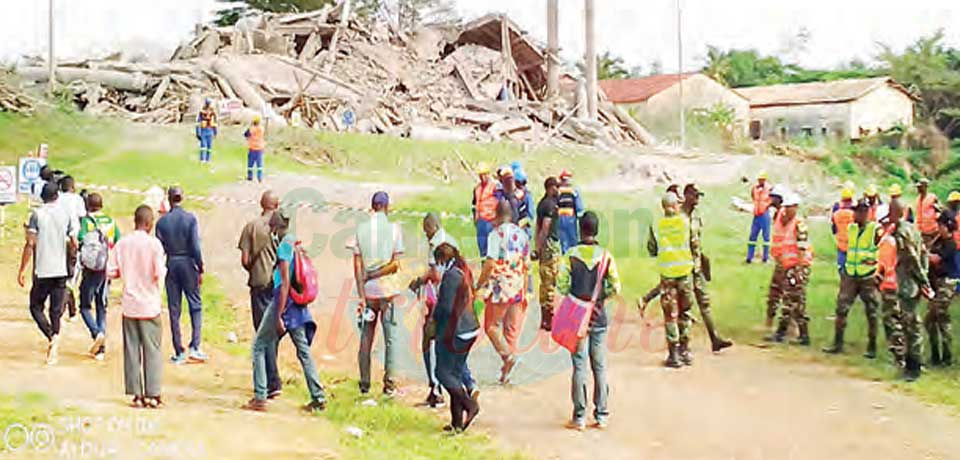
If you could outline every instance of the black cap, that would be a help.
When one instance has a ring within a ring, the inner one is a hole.
[[[866,199],[861,199],[859,200],[858,200],[853,208],[856,211],[865,211],[869,210],[871,206],[868,200]]]
[[[690,184],[686,184],[683,190],[683,194],[686,195],[692,193],[694,193],[701,197],[705,194],[699,189],[697,185],[693,183],[688,183]]]

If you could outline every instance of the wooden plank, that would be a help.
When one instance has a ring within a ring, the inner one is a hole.
[[[468,92],[473,99],[482,99],[482,95],[478,92],[477,84],[469,73],[460,62],[455,62],[454,68],[455,72],[463,83]]]
[[[153,110],[157,108],[160,104],[171,82],[171,78],[168,76],[162,79],[157,89],[151,99],[148,105],[148,110]]]
[[[507,119],[507,116],[501,113],[482,112],[453,108],[449,108],[444,110],[442,115],[446,118],[459,120],[476,124],[487,125],[499,122]]]

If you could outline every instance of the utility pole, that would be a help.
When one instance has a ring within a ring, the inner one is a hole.
[[[598,119],[598,90],[597,75],[598,69],[597,56],[595,44],[595,4],[594,0],[585,0],[585,8],[586,54],[585,58],[586,62],[586,84],[588,117],[592,122]]]
[[[680,131],[680,148],[683,149],[686,147],[686,125],[684,103],[684,91],[683,84],[684,80],[683,69],[683,45],[682,22],[682,0],[676,0],[677,18],[677,32],[678,54],[678,78],[679,98],[678,102]]]
[[[548,99],[555,97],[559,94],[559,7],[559,0],[548,0],[547,5],[547,13],[548,35],[547,63],[548,67],[547,96]]]
[[[49,0],[48,5],[48,48],[49,52],[48,59],[48,91],[52,96],[56,82],[56,67],[54,41],[54,0]]]

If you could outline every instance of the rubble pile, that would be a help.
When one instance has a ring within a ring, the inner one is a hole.
[[[627,114],[604,101],[599,122],[588,122],[576,116],[580,108],[578,90],[546,101],[546,52],[505,15],[488,15],[461,26],[427,26],[405,34],[384,18],[343,15],[343,4],[301,14],[266,14],[242,19],[233,27],[201,27],[193,40],[180,46],[166,64],[126,62],[118,58],[58,63],[57,79],[71,89],[79,107],[88,112],[120,115],[139,122],[162,123],[192,122],[206,97],[218,102],[223,122],[243,123],[261,113],[270,124],[306,126],[324,130],[365,132],[443,140],[510,140],[536,144],[560,140],[600,146],[654,142],[651,136]],[[18,73],[27,79],[42,83],[48,75],[40,61],[18,68]]]
[[[36,101],[31,97],[9,83],[6,75],[0,74],[0,112],[8,112],[26,115],[32,114],[36,107]]]

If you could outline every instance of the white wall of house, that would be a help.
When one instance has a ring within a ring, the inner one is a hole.
[[[889,86],[883,86],[869,93],[852,103],[850,114],[851,138],[859,138],[861,129],[872,132],[888,130],[900,123],[908,127],[913,126],[914,116],[914,101],[903,92]]]
[[[757,107],[752,109],[752,120],[761,122],[762,139],[773,139],[783,136],[788,137],[797,137],[806,134],[823,136],[825,131],[827,137],[844,137],[850,135],[851,103],[834,103],[832,104],[816,104],[783,106]]]
[[[708,109],[720,103],[731,107],[735,110],[739,128],[745,133],[750,119],[750,108],[749,101],[744,97],[706,76],[698,74],[687,78],[683,82],[684,100],[684,107],[686,111],[698,109]],[[680,88],[680,84],[676,84],[671,87],[653,96],[645,102],[633,104],[624,104],[620,106],[634,111],[641,123],[653,129],[658,126],[669,126],[675,128],[679,115],[677,111]]]

